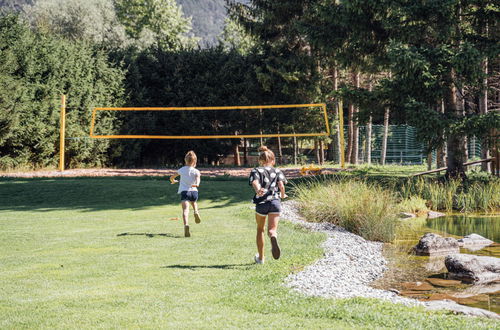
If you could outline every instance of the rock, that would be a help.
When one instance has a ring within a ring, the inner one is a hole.
[[[488,284],[482,285],[480,284],[466,287],[465,289],[459,292],[454,294],[455,297],[463,298],[482,294],[500,294],[500,283],[493,282]]]
[[[458,254],[454,255],[450,255],[445,258],[445,265],[448,270],[450,278],[457,279],[467,283],[488,283],[500,280],[500,258],[483,256],[477,256],[465,254]]]
[[[433,219],[438,218],[444,216],[446,216],[446,214],[434,211],[429,211],[427,215],[428,220],[429,219]]]
[[[434,294],[430,294],[427,298],[428,301],[443,300],[453,300],[454,297],[449,295],[450,294],[442,293],[432,293]]]
[[[398,290],[393,288],[389,288],[388,291],[391,292],[395,293],[395,294],[399,295],[402,293]]]
[[[431,310],[450,310],[456,313],[464,314],[470,316],[474,316],[485,317],[493,319],[500,319],[500,315],[496,313],[489,311],[483,309],[465,306],[456,303],[456,302],[449,300],[437,300],[435,301],[431,301],[425,302],[426,309]]]
[[[430,256],[427,262],[424,266],[427,271],[434,273],[440,273],[445,271],[444,256]]]
[[[425,255],[429,256],[444,255],[450,254],[459,253],[459,246],[456,239],[449,237],[445,238],[439,235],[431,233],[426,233],[419,241],[419,242],[414,248],[417,255]]]
[[[436,278],[427,278],[426,281],[436,287],[454,287],[459,286],[462,284],[461,281],[456,280],[452,280]]]
[[[473,233],[464,237],[465,238],[458,239],[458,242],[459,246],[464,247],[472,251],[476,251],[481,249],[494,243],[494,242],[477,234]]]
[[[434,289],[433,286],[428,283],[424,282],[403,282],[405,283],[401,283],[402,287],[407,290],[410,291],[429,291]]]
[[[416,218],[417,216],[417,215],[412,213],[406,212],[401,212],[400,215],[399,215],[401,219],[403,219]]]

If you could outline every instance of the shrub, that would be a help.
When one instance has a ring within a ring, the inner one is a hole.
[[[326,221],[340,226],[369,240],[388,242],[394,239],[395,231],[398,221],[397,217],[398,207],[394,194],[375,185],[356,180],[337,181],[323,183],[315,182],[306,183],[296,186],[294,190],[304,216],[311,221]]]

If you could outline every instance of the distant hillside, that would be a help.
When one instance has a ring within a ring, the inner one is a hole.
[[[202,45],[212,44],[217,41],[217,36],[222,32],[224,25],[224,21],[227,15],[226,5],[224,0],[176,0],[179,5],[181,5],[185,16],[192,16],[193,33],[202,39]],[[250,0],[238,0],[242,3],[248,3]]]

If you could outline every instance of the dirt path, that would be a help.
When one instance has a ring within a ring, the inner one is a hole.
[[[0,173],[0,177],[25,178],[61,177],[99,177],[122,176],[169,176],[176,173],[176,169],[72,169],[61,172],[54,170],[46,170],[26,172],[16,172]],[[249,174],[252,168],[198,168],[201,172],[202,176],[214,177],[227,175],[237,177],[247,177]],[[295,168],[282,168],[287,178],[293,178],[300,177],[300,167]],[[326,168],[322,170],[326,174],[340,171],[340,169],[332,168]]]

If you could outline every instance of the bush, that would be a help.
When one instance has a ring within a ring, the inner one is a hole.
[[[426,200],[423,199],[417,196],[411,196],[411,197],[402,201],[399,205],[402,212],[409,212],[417,215],[418,216],[422,216],[426,215],[429,209],[428,208],[426,204]]]
[[[306,183],[296,186],[294,190],[304,216],[311,221],[326,221],[342,227],[369,240],[388,242],[394,239],[395,231],[398,221],[397,217],[398,207],[394,194],[375,185],[356,180],[339,181],[337,180],[324,183],[314,182]]]

